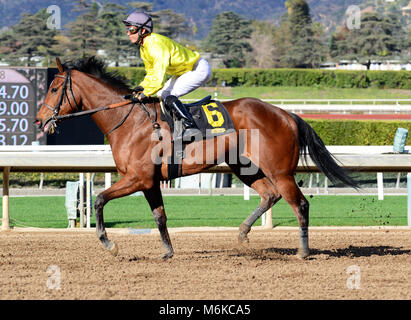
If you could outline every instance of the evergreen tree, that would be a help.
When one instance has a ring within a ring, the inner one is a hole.
[[[186,35],[191,31],[188,25],[184,14],[178,14],[170,9],[165,10],[156,11],[156,15],[160,18],[158,24],[156,28],[156,32],[160,33],[165,36],[178,40],[179,37]]]
[[[70,59],[94,55],[96,55],[98,50],[106,39],[101,37],[102,26],[102,21],[99,16],[99,6],[95,1],[91,4],[83,0],[77,0],[78,4],[76,10],[84,12],[84,13],[78,16],[76,20],[67,26],[69,30],[67,37],[71,40],[69,41],[66,56]]]
[[[246,58],[246,53],[251,49],[248,40],[251,36],[251,31],[250,22],[241,16],[231,12],[224,12],[217,15],[214,19],[212,28],[209,34],[203,43],[203,47],[208,51],[218,54],[224,54],[224,58],[223,62],[225,66],[229,68],[236,67],[243,67],[245,64]]]
[[[390,14],[382,16],[376,12],[364,12],[361,17],[361,28],[349,30],[346,26],[333,35],[330,44],[330,55],[335,58],[342,59],[356,60],[361,63],[374,59],[380,60],[384,60],[399,56],[406,43],[406,35],[397,16]]]
[[[321,37],[323,33],[320,25],[313,25],[311,18],[308,3],[304,0],[289,0],[285,3],[288,10],[287,20],[285,26],[287,29],[287,43],[285,53],[282,59],[286,66],[291,67],[300,67],[305,68],[318,66],[324,58],[324,48]]]
[[[44,9],[33,15],[31,14],[23,14],[21,20],[8,31],[0,35],[0,54],[9,64],[16,65],[20,65],[33,66],[33,57],[44,57],[57,54],[54,47],[56,43],[55,36],[58,35],[58,31],[53,29],[48,29],[47,24],[47,20],[50,14]]]
[[[105,3],[101,11],[99,19],[101,21],[99,31],[99,38],[105,39],[101,44],[100,48],[104,50],[106,58],[113,63],[118,67],[120,62],[126,60],[127,56],[133,54],[135,50],[130,44],[130,42],[125,31],[124,25],[122,21],[126,15],[128,7],[112,3]]]

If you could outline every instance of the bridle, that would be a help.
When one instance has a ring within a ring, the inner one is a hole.
[[[58,74],[54,76],[56,77],[63,78],[64,80],[61,93],[59,98],[55,106],[53,107],[49,105],[44,102],[42,104],[50,110],[53,111],[53,115],[49,121],[50,121],[52,126],[55,128],[57,127],[57,121],[61,120],[63,116],[59,116],[60,111],[62,103],[65,95],[69,104],[72,109],[74,109],[72,104],[70,101],[67,91],[67,88],[70,94],[75,105],[75,108],[79,111],[81,110],[81,106],[78,104],[74,96],[74,94],[72,88],[71,70],[69,69],[68,69],[64,71],[67,74],[63,75]]]
[[[61,93],[57,103],[53,108],[51,106],[43,102],[42,104],[50,110],[53,111],[53,116],[46,122],[50,122],[50,125],[53,131],[57,128],[57,123],[65,119],[87,115],[93,114],[100,111],[112,109],[119,107],[125,106],[131,103],[133,103],[130,109],[126,114],[124,118],[115,126],[110,130],[104,134],[105,136],[109,134],[115,130],[123,124],[130,114],[134,107],[136,103],[128,99],[133,95],[128,95],[123,97],[126,101],[121,102],[104,106],[90,110],[80,111],[82,106],[78,104],[74,96],[72,88],[71,69],[65,69],[66,75],[62,75],[58,74],[54,77],[59,77],[64,79]],[[152,122],[153,130],[156,131],[159,137],[159,140],[163,140],[160,133],[160,126],[157,121],[157,114],[158,113],[154,112],[154,120],[151,116],[151,114],[145,104],[141,102],[137,105],[144,111],[151,122]],[[66,96],[69,104],[72,109],[74,109],[70,101],[69,97],[67,93],[67,89],[69,91],[76,108],[77,112],[69,114],[63,115],[59,115],[64,96]]]

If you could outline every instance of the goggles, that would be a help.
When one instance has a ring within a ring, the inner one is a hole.
[[[127,26],[126,29],[127,32],[130,32],[130,34],[134,34],[138,32],[139,28],[135,26],[131,25],[129,26]]]

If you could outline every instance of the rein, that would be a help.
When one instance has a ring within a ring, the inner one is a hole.
[[[112,109],[119,107],[125,106],[131,103],[131,102],[132,101],[129,100],[114,104],[111,104],[107,106],[103,106],[95,109],[77,112],[75,113],[63,115],[59,115],[55,116],[55,119],[59,121],[62,120],[68,119],[81,116],[93,114],[98,112],[101,111]]]
[[[71,75],[69,70],[66,71],[66,76],[58,75],[55,76],[64,78],[64,81],[61,95],[57,103],[54,108],[44,103],[42,104],[55,113],[50,121],[53,128],[57,128],[57,122],[68,119],[93,114],[101,111],[114,109],[120,107],[126,106],[133,102],[132,106],[125,116],[120,122],[107,132],[104,135],[106,136],[121,126],[126,120],[133,110],[136,103],[131,100],[129,100],[132,95],[127,95],[123,97],[127,101],[125,101],[104,106],[90,110],[82,111],[64,115],[58,115],[63,101],[64,95],[67,95],[67,99],[71,107],[70,99],[68,99],[67,90],[67,83],[69,86],[69,90],[73,101],[78,111],[80,108],[75,99],[72,89],[72,84]],[[156,110],[155,110],[153,119],[149,110],[143,102],[138,104],[140,108],[144,111],[151,122],[153,126],[153,130],[157,132],[160,142],[162,138],[160,131],[159,132],[160,126],[157,120],[157,114]]]

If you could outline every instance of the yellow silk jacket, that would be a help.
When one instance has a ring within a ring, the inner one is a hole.
[[[146,75],[144,79],[140,84],[144,89],[143,93],[148,97],[153,95],[163,87],[166,74],[174,76],[179,76],[187,72],[192,70],[194,65],[200,57],[199,53],[191,50],[164,36],[154,33],[152,33],[145,37],[143,45],[140,46],[140,55],[145,65]]]

